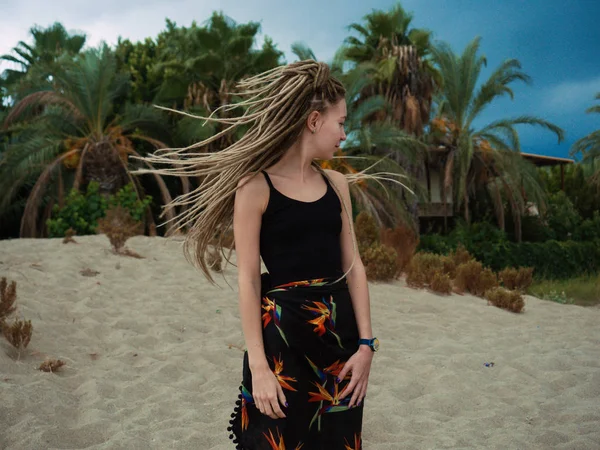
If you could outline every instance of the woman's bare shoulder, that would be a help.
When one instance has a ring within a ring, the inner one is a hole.
[[[267,182],[261,172],[250,172],[239,179],[236,192],[236,197],[244,201],[244,203],[250,202],[251,204],[261,208],[263,213],[268,202],[269,190]]]
[[[335,182],[337,187],[347,186],[348,182],[346,176],[340,172],[333,169],[324,169],[324,170],[331,180]]]

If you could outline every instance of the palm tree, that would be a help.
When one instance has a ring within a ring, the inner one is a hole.
[[[204,26],[199,26],[194,22],[189,28],[177,26],[167,19],[167,30],[159,35],[157,42],[158,51],[157,58],[158,62],[151,67],[150,75],[163,80],[154,100],[157,104],[168,105],[171,109],[182,110],[202,116],[210,115],[218,108],[235,100],[232,93],[237,82],[246,76],[253,75],[277,66],[283,53],[277,49],[272,40],[266,37],[261,49],[253,48],[260,25],[254,22],[239,24],[223,14],[215,12]],[[189,145],[198,137],[194,130],[199,128],[188,119],[189,124],[181,126],[177,134],[184,145]],[[207,146],[210,152],[229,146],[237,136],[226,135]],[[205,128],[201,131],[211,131],[213,134],[222,131],[221,124],[213,128]],[[217,113],[220,117],[238,112],[220,109]]]
[[[435,81],[438,76],[429,59],[431,31],[410,27],[413,17],[398,4],[388,12],[376,10],[364,17],[365,24],[352,23],[348,29],[358,32],[359,37],[350,36],[346,39],[345,58],[357,64],[369,65],[373,67],[372,76],[374,82],[363,93],[363,97],[367,98],[371,95],[382,95],[393,108],[391,116],[384,116],[409,133],[419,136],[423,133],[423,127],[428,123],[432,98],[436,85]]]
[[[129,155],[139,155],[133,143],[137,141],[158,148],[168,147],[164,142],[168,135],[160,112],[142,105],[128,106],[121,112],[114,110],[114,103],[126,90],[129,80],[129,75],[115,73],[115,57],[107,46],[85,52],[56,75],[51,87],[46,84],[17,103],[5,119],[4,126],[12,129],[12,137],[0,163],[0,212],[8,207],[23,183],[35,181],[28,195],[21,222],[20,234],[23,238],[38,235],[38,211],[46,190],[50,190],[50,201],[45,211],[49,211],[55,202],[62,204],[66,184],[78,189],[91,181],[97,181],[104,195],[114,193],[128,181],[132,182],[140,198],[141,184],[129,174]],[[161,176],[154,174],[165,204],[171,201],[169,191]],[[187,190],[187,180],[182,179],[183,187]],[[148,213],[148,221],[152,223],[152,215]],[[173,210],[165,213],[172,218]]]
[[[354,23],[350,25],[349,29],[358,33],[358,37],[350,36],[345,41],[344,59],[367,69],[373,82],[360,94],[359,101],[363,101],[374,95],[379,95],[385,98],[391,109],[378,111],[375,115],[365,120],[388,121],[412,135],[421,136],[425,125],[429,122],[432,97],[437,87],[439,76],[430,61],[430,31],[411,27],[413,15],[405,11],[399,3],[388,12],[376,10],[364,17],[364,24]],[[405,153],[396,151],[393,158],[399,165],[403,166],[414,179],[420,178],[424,168],[425,151],[418,152],[416,160],[407,159]],[[403,191],[402,198],[411,215],[416,229],[419,221],[418,198]]]
[[[57,22],[45,29],[38,26],[33,27],[29,30],[34,42],[30,45],[21,40],[13,50],[13,55],[8,54],[0,56],[0,61],[5,61],[16,65],[18,69],[6,69],[1,76],[1,87],[16,100],[23,91],[39,85],[41,81],[49,82],[53,74],[59,70],[58,60],[62,56],[67,55],[72,58],[79,53],[85,44],[86,38],[85,34],[69,34],[61,24]]]
[[[179,28],[172,22],[167,20],[167,31],[161,34],[157,40],[162,54],[158,56],[160,62],[153,67],[154,72],[163,72],[165,77],[163,84],[157,96],[156,101],[184,101],[176,107],[190,108],[195,105],[202,105],[209,113],[217,107],[230,103],[233,85],[245,76],[253,75],[277,66],[283,53],[276,48],[271,39],[266,37],[261,49],[253,48],[260,25],[254,22],[238,24],[230,18],[221,13],[214,12],[211,18],[207,21],[206,26],[200,27],[193,23],[190,28],[183,27]]]
[[[594,131],[575,142],[572,147],[570,152],[572,156],[579,154],[583,155],[583,163],[587,165],[592,170],[593,174],[590,180],[600,188],[600,129],[595,131]],[[594,105],[586,110],[586,113],[600,113],[600,105]],[[595,100],[600,100],[600,92],[595,95]]]
[[[475,38],[465,49],[462,55],[456,55],[448,44],[442,42],[431,49],[442,78],[442,89],[439,96],[435,119],[432,123],[432,136],[436,144],[441,145],[448,151],[445,164],[442,196],[445,202],[447,189],[452,188],[455,209],[463,208],[465,220],[469,224],[469,198],[479,186],[485,185],[495,203],[499,224],[503,226],[503,202],[509,203],[518,224],[527,201],[543,203],[543,191],[540,187],[537,173],[530,164],[518,155],[521,151],[519,136],[515,126],[522,124],[540,126],[556,134],[559,142],[563,141],[564,131],[556,125],[537,117],[525,115],[510,119],[500,119],[477,129],[474,124],[482,112],[496,99],[506,94],[514,98],[510,84],[514,81],[530,82],[530,78],[521,69],[520,63],[514,59],[505,60],[477,89],[480,71],[486,63],[486,58],[478,55],[480,38]],[[441,131],[443,137],[435,136]]]

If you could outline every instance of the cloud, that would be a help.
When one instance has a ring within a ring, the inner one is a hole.
[[[573,81],[566,81],[550,87],[541,93],[541,101],[544,109],[550,110],[552,113],[563,115],[575,113],[581,113],[594,103],[594,95],[600,91],[600,77],[596,77],[583,80]]]

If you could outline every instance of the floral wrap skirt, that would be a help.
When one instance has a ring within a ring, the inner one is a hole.
[[[288,407],[280,406],[287,418],[273,419],[262,413],[255,405],[252,394],[252,374],[249,367],[248,352],[244,352],[242,379],[240,391],[228,430],[237,450],[358,450],[362,448],[361,436],[364,401],[358,406],[348,407],[352,393],[340,401],[339,396],[351,379],[351,372],[338,382],[337,378],[345,363],[358,349],[359,336],[353,307],[346,279],[332,284],[335,278],[324,278],[291,282],[271,287],[269,273],[263,273],[261,291],[263,338],[267,360],[285,395]]]

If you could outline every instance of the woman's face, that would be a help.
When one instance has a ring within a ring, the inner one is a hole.
[[[312,135],[315,152],[315,158],[327,160],[332,158],[335,152],[339,150],[341,142],[346,140],[346,136],[344,128],[347,112],[345,99],[342,99],[337,103],[328,107],[324,113],[320,115],[320,119],[315,128],[316,132]]]

